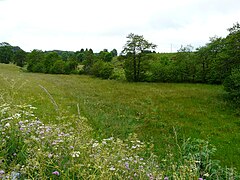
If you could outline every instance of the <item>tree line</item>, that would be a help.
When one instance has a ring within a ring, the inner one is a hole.
[[[228,29],[229,34],[225,37],[216,37],[210,38],[210,42],[205,45],[194,50],[194,48],[190,45],[180,48],[177,53],[155,53],[156,45],[148,41],[142,36],[131,33],[127,36],[127,40],[119,57],[116,48],[109,52],[106,48],[98,53],[94,53],[92,49],[82,49],[76,52],[68,51],[48,51],[44,52],[40,50],[34,50],[30,52],[25,52],[20,48],[9,44],[5,42],[0,43],[0,63],[14,63],[19,66],[24,67],[29,71],[33,72],[59,74],[68,74],[73,73],[93,75],[105,79],[124,79],[135,82],[173,82],[182,83],[182,82],[193,83],[224,84],[227,91],[232,93],[234,97],[239,96],[240,92],[239,78],[240,60],[240,25],[237,23]]]
[[[223,84],[230,97],[240,106],[240,26],[238,22],[228,29],[229,34],[225,37],[216,37],[210,38],[210,42],[194,51],[193,47],[189,45],[185,47],[181,47],[176,54],[157,55],[154,53],[148,53],[156,48],[156,45],[150,43],[141,36],[132,34],[130,34],[122,52],[122,55],[125,60],[124,68],[126,77],[128,81],[166,82],[177,82],[198,83],[219,84]]]
[[[20,47],[12,46],[9,43],[3,42],[0,45],[0,63],[6,63],[4,64],[13,63],[17,65],[17,66],[24,67],[30,72],[42,73],[59,74],[77,74],[75,73],[93,75],[107,79],[108,79],[111,74],[113,69],[113,65],[111,63],[112,59],[118,55],[116,48],[109,52],[106,48],[98,53],[94,53],[92,49],[82,49],[79,51],[74,52],[72,51],[63,51],[57,50],[49,51],[45,51],[35,49],[30,52],[23,51]]]

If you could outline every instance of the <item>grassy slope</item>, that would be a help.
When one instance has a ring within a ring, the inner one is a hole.
[[[136,132],[140,138],[148,141],[152,138],[156,144],[155,149],[160,156],[168,144],[173,144],[173,126],[176,130],[179,137],[195,137],[208,140],[217,147],[217,158],[221,160],[223,164],[229,166],[233,165],[240,170],[240,118],[234,115],[234,111],[230,109],[221,97],[224,92],[221,86],[204,85],[196,84],[164,84],[142,83],[131,83],[103,80],[91,78],[87,76],[69,75],[51,75],[26,73],[22,72],[16,67],[12,65],[6,65],[0,64],[0,95],[4,93],[10,93],[16,102],[32,104],[38,107],[38,116],[46,122],[51,122],[56,114],[54,107],[46,93],[38,85],[44,86],[53,97],[59,106],[60,112],[77,113],[77,104],[79,104],[81,112],[84,116],[87,116],[97,132],[103,136],[110,136],[112,135],[124,138],[131,132]],[[10,101],[13,99],[9,98],[4,101]]]

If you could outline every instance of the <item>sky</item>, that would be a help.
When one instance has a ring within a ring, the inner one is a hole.
[[[137,0],[39,0],[0,0],[0,42],[7,42],[14,46],[18,46],[26,51],[30,51],[34,49],[44,50],[62,50],[77,51],[83,48],[92,48],[95,53],[105,49],[110,51],[115,48],[120,52],[125,44],[127,40],[126,36],[131,33],[139,35],[143,35],[145,39],[157,45],[156,52],[175,52],[182,46],[191,45],[196,48],[204,45],[209,42],[209,38],[214,36],[225,37],[228,33],[227,29],[233,26],[234,23],[239,22],[240,14],[240,0]]]

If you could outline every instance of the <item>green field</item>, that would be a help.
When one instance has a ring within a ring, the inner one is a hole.
[[[152,140],[155,145],[155,151],[161,157],[165,152],[166,148],[174,144],[174,128],[180,139],[191,137],[207,140],[217,148],[216,158],[222,161],[222,165],[233,166],[240,169],[240,118],[224,99],[224,91],[222,86],[197,84],[130,83],[111,80],[103,80],[81,75],[56,75],[27,73],[13,65],[8,65],[0,64],[0,101],[12,101],[18,104],[26,103],[38,107],[37,116],[46,123],[51,123],[56,115],[60,113],[65,114],[77,114],[77,104],[80,108],[80,113],[88,118],[97,135],[104,137],[108,137],[114,135],[115,137],[126,138],[130,132],[135,132],[141,140],[148,141]],[[53,104],[46,90],[53,97],[59,109]],[[65,122],[54,122],[60,124]]]

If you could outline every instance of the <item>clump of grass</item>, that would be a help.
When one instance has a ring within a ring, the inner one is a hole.
[[[36,117],[34,112],[36,108],[30,105],[14,105],[3,103],[0,106],[0,134],[0,179],[99,179],[196,179],[200,178],[209,179],[235,179],[240,178],[233,169],[226,169],[221,167],[217,161],[212,161],[211,157],[215,150],[207,142],[199,140],[187,140],[182,145],[178,145],[179,149],[179,154],[173,154],[170,152],[162,162],[159,162],[157,157],[152,152],[153,145],[150,143],[146,143],[139,141],[136,135],[132,134],[125,140],[112,137],[98,140],[92,138],[92,129],[88,124],[87,119],[79,115],[65,116],[57,117],[64,120],[57,122],[67,122],[63,124],[45,124]],[[180,155],[178,161],[173,157]]]

